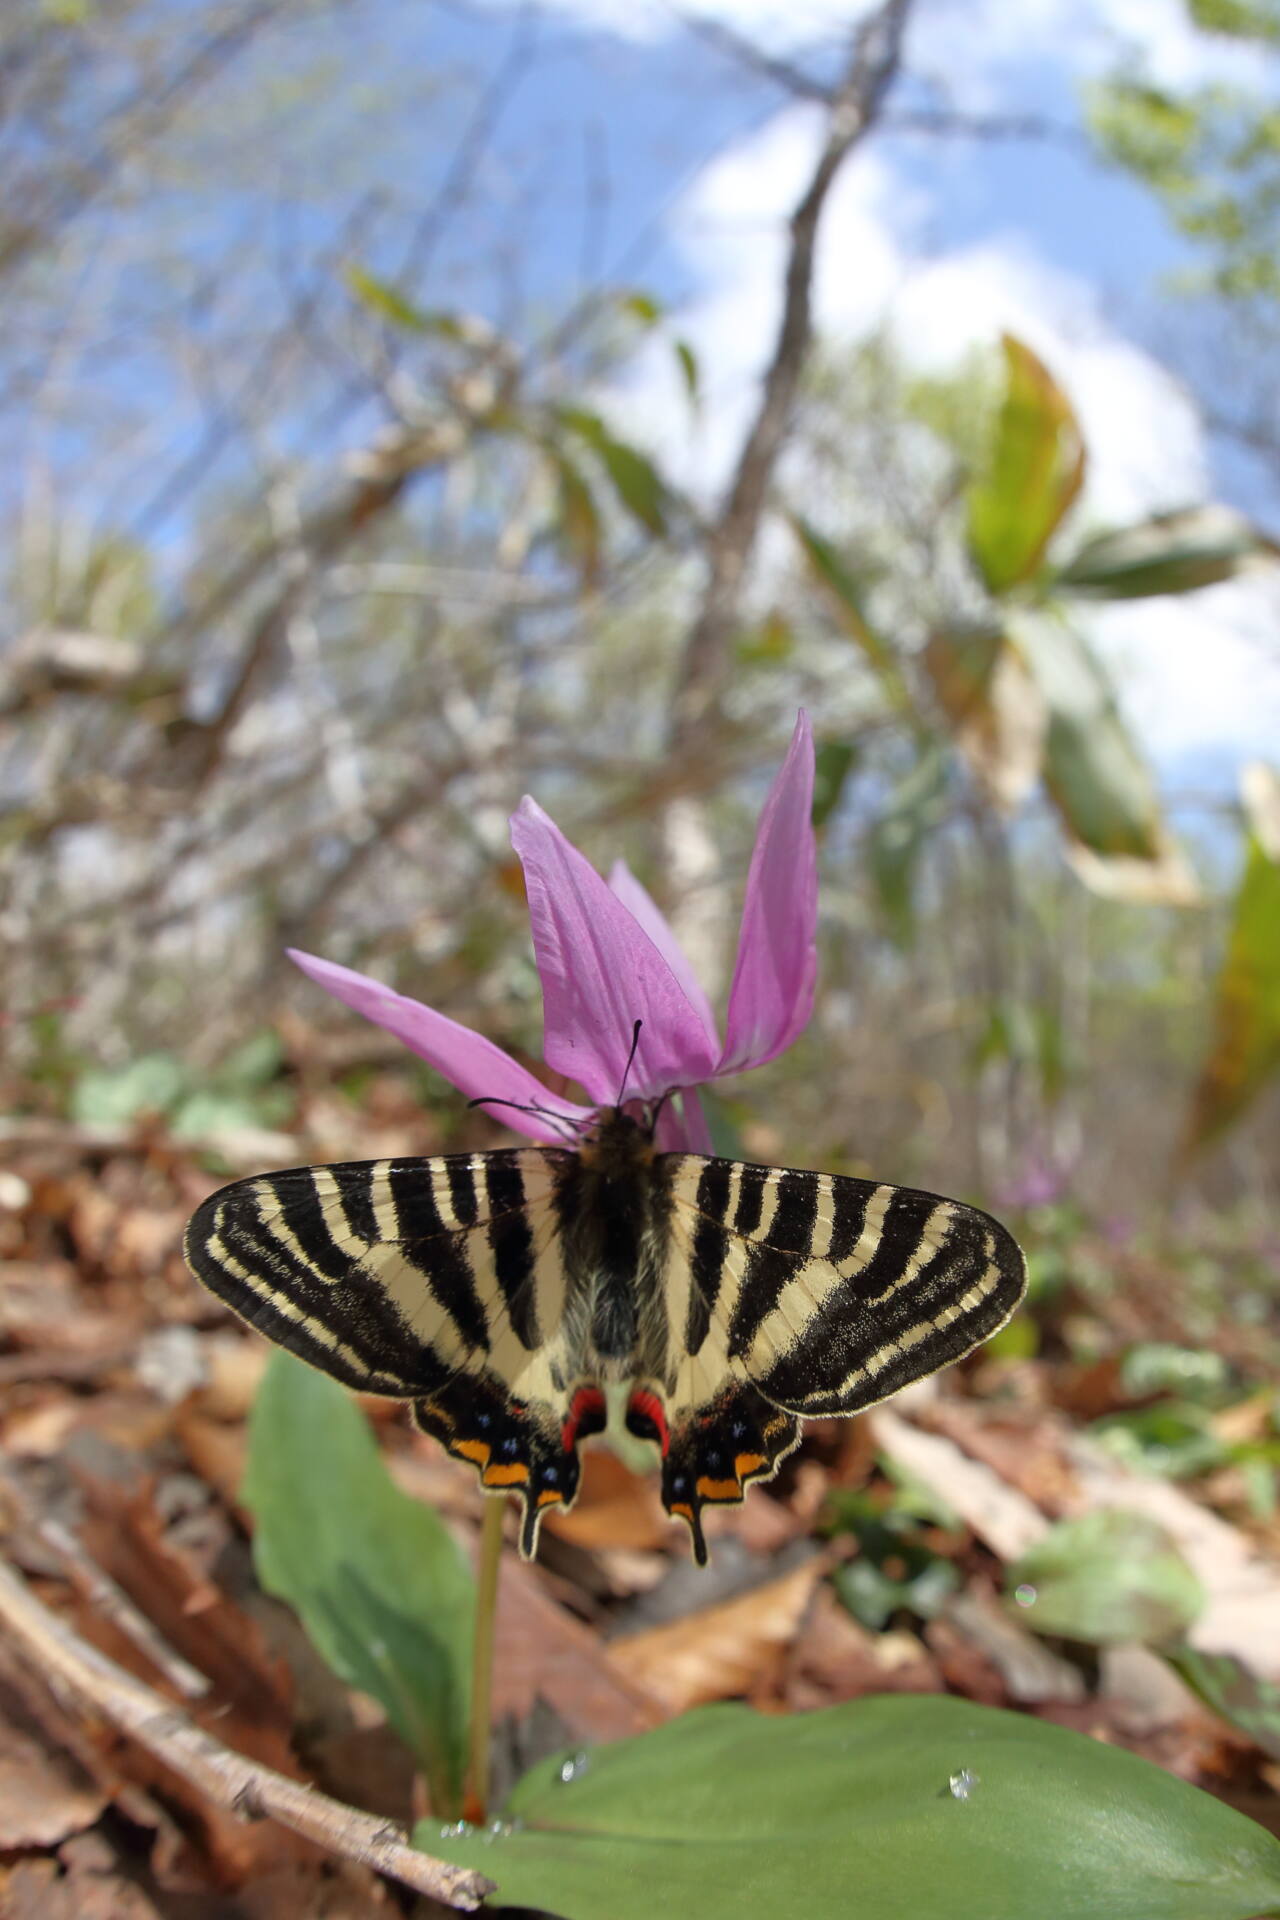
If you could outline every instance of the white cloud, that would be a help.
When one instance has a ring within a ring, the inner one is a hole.
[[[902,180],[880,153],[858,155],[839,179],[826,211],[815,290],[816,321],[826,338],[854,340],[885,324],[904,356],[932,369],[956,363],[975,345],[993,345],[1003,329],[1019,335],[1043,357],[1076,405],[1091,456],[1083,509],[1088,518],[1112,526],[1207,497],[1208,467],[1204,431],[1191,396],[1158,360],[1114,330],[1091,284],[1054,266],[1021,233],[995,235],[975,245],[929,250],[932,201]],[[705,494],[725,478],[749,420],[778,320],[786,218],[812,165],[818,121],[808,109],[792,109],[708,167],[676,214],[671,233],[704,289],[683,320],[706,374],[706,409],[691,459],[687,410],[671,378],[652,359],[627,402],[630,428],[659,446],[684,483]],[[1232,758],[1271,749],[1280,734],[1280,658],[1263,643],[1277,626],[1276,590],[1260,578],[1235,583],[1193,600],[1131,603],[1096,616],[1097,643],[1122,674],[1126,701],[1140,734],[1162,761],[1218,751]]]

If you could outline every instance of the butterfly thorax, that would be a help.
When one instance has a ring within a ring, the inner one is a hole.
[[[647,1128],[619,1108],[604,1111],[596,1130],[575,1153],[560,1155],[555,1202],[560,1219],[569,1324],[574,1330],[584,1370],[596,1366],[606,1377],[627,1378],[660,1371],[666,1362],[667,1325],[663,1310],[662,1281],[670,1233],[671,1184],[665,1156],[657,1153]]]

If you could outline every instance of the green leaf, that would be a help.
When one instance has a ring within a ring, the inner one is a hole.
[[[1280,774],[1258,765],[1247,774],[1256,792],[1253,829],[1248,836],[1245,867],[1236,898],[1223,966],[1217,983],[1213,1035],[1193,1099],[1189,1131],[1189,1145],[1198,1147],[1221,1135],[1280,1071]]]
[[[603,549],[603,528],[592,490],[578,466],[561,450],[550,450],[549,454],[557,479],[557,521],[560,541],[588,585],[595,585],[600,578]]]
[[[616,438],[598,415],[582,409],[565,407],[556,411],[560,423],[583,439],[600,461],[621,503],[646,531],[657,537],[665,535],[667,528],[667,489],[651,460],[632,446]]]
[[[901,946],[909,945],[914,933],[914,890],[919,858],[929,837],[946,817],[948,783],[946,757],[936,745],[927,746],[908,775],[892,790],[870,832],[868,846],[872,877],[881,907],[893,937]]]
[[[157,1052],[144,1055],[119,1068],[89,1069],[75,1083],[70,1104],[72,1118],[80,1124],[91,1126],[124,1126],[145,1113],[166,1114],[189,1088],[187,1068],[172,1054]]]
[[[1275,555],[1276,547],[1243,516],[1224,506],[1210,505],[1159,515],[1127,529],[1101,534],[1085,543],[1055,577],[1055,587],[1077,595],[1112,600],[1187,593],[1237,576]]]
[[[1135,1756],[1039,1720],[949,1698],[885,1696],[778,1719],[732,1704],[702,1709],[628,1742],[541,1764],[520,1782],[505,1811],[516,1827],[483,1834],[421,1823],[414,1838],[424,1849],[496,1879],[501,1902],[578,1920],[654,1920],[654,1915],[697,1916],[697,1920],[977,1920],[1228,1920],[1280,1913],[1280,1841],[1234,1810]]]
[[[441,331],[442,316],[425,313],[393,286],[356,265],[349,265],[344,270],[344,278],[349,289],[381,318],[403,329],[420,332]]]
[[[1192,1689],[1217,1713],[1242,1730],[1271,1757],[1280,1759],[1280,1686],[1255,1675],[1230,1654],[1208,1654],[1186,1645],[1163,1649],[1164,1656]]]
[[[382,1702],[390,1720],[416,1754],[427,1779],[433,1808],[448,1818],[460,1807],[465,1759],[474,1583],[460,1550],[437,1514],[393,1485],[366,1421],[343,1388],[285,1353],[273,1354],[253,1409],[244,1497],[255,1516],[254,1557],[262,1587],[295,1607],[313,1644],[339,1677]]]
[[[868,622],[862,608],[862,590],[853,573],[831,543],[799,515],[792,515],[792,525],[815,577],[826,593],[827,598],[842,626],[864,653],[880,678],[893,706],[913,716],[913,705],[893,655],[883,639]]]
[[[1045,701],[1015,643],[999,628],[956,625],[936,629],[925,646],[924,659],[938,702],[950,725],[955,742],[983,792],[998,806],[1011,813],[1028,795],[1040,776],[1046,725]]]
[[[1044,616],[1029,616],[1016,623],[1016,638],[1047,704],[1049,716],[1044,751],[1044,777],[1047,790],[1072,839],[1101,857],[1156,862],[1162,851],[1159,813],[1151,774],[1121,715],[1111,683],[1084,637],[1064,622]]]
[[[1105,1508],[1060,1523],[1007,1569],[1006,1582],[1021,1621],[1038,1631],[1101,1645],[1136,1640],[1160,1643],[1183,1633],[1203,1608],[1204,1594],[1199,1581],[1161,1527],[1141,1513]]]
[[[1085,450],[1072,405],[1037,356],[1016,337],[1006,334],[1002,342],[1005,360],[1005,391],[985,469],[976,474],[967,491],[969,553],[990,592],[998,595],[1029,579],[1039,567],[1049,541],[1077,496],[1084,478]]]
[[[848,779],[860,757],[860,750],[854,742],[847,740],[824,740],[817,744],[815,755],[815,779],[811,819],[815,829],[823,826],[839,805]]]
[[[700,372],[698,359],[693,348],[686,340],[680,338],[673,341],[673,349],[681,374],[689,401],[696,406],[700,398]]]

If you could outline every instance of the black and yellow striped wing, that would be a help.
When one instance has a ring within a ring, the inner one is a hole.
[[[769,1168],[698,1156],[671,1157],[672,1235],[667,1291],[671,1330],[664,1492],[668,1507],[689,1521],[698,1558],[705,1557],[699,1515],[703,1503],[741,1499],[747,1482],[770,1475],[798,1439],[798,1417],[855,1413],[967,1354],[1007,1321],[1026,1288],[1023,1257],[1008,1230],[977,1209],[924,1192],[816,1172]]]
[[[196,1277],[256,1330],[354,1389],[411,1400],[418,1423],[478,1469],[485,1484],[525,1495],[527,1546],[531,1548],[541,1510],[555,1502],[571,1503],[579,1478],[576,1451],[562,1439],[565,1371],[565,1279],[559,1244],[560,1222],[552,1203],[558,1156],[548,1150],[504,1151],[299,1168],[236,1182],[211,1196],[191,1219],[185,1239],[185,1255]]]

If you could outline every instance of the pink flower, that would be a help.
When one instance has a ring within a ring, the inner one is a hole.
[[[566,1128],[590,1122],[596,1108],[615,1105],[626,1074],[626,1099],[649,1103],[671,1094],[659,1120],[658,1143],[668,1150],[710,1151],[710,1137],[695,1088],[703,1082],[762,1064],[790,1046],[811,1017],[816,973],[817,852],[811,823],[814,753],[810,723],[803,711],[760,818],[749,872],[723,1046],[706,996],[657,905],[621,861],[606,883],[533,800],[526,796],[512,819],[512,841],[524,867],[534,947],[544,998],[544,1055],[551,1068],[581,1085],[593,1105],[586,1107],[548,1090],[530,1071],[482,1035],[364,975],[296,950],[290,956],[310,978],[351,1008],[390,1031],[470,1097],[520,1104],[499,1109],[514,1128],[539,1141],[563,1142]],[[636,1020],[642,1021],[633,1062],[627,1072]]]

